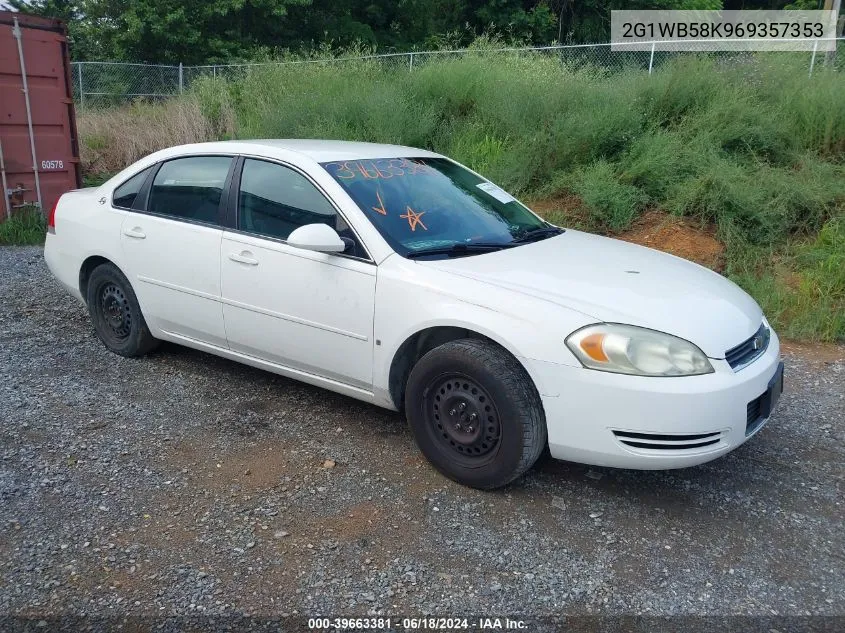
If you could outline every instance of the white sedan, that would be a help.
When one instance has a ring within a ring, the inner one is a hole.
[[[169,148],[144,158],[99,187],[66,193],[50,214],[44,257],[57,280],[88,308],[98,336],[109,350],[124,356],[141,356],[166,340],[222,356],[405,413],[420,449],[441,473],[473,488],[503,487],[529,469],[548,445],[552,457],[589,464],[640,469],[668,469],[704,463],[737,448],[766,423],[783,388],[778,340],[755,301],[732,282],[696,264],[646,248],[548,224],[495,184],[447,158],[428,151],[391,145],[313,140],[261,140],[198,144]]]

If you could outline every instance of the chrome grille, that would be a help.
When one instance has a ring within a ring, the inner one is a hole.
[[[768,347],[770,341],[771,335],[770,329],[763,324],[751,337],[735,347],[725,352],[725,359],[734,370],[738,371],[751,363],[764,353]]]

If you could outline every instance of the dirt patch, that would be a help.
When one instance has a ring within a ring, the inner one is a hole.
[[[550,222],[566,226],[577,227],[585,227],[588,223],[588,213],[581,198],[573,194],[562,194],[555,197],[531,201],[527,203],[534,212]]]
[[[622,240],[638,244],[672,254],[695,262],[720,272],[724,269],[724,246],[716,239],[713,227],[702,228],[681,218],[657,211],[649,211],[638,218],[631,229],[618,236]]]
[[[381,521],[390,519],[391,513],[388,508],[378,506],[371,502],[364,502],[348,508],[345,513],[330,516],[316,521],[314,526],[330,533],[339,533],[345,541],[351,541],[381,530],[382,526]]]
[[[715,228],[711,226],[703,227],[694,222],[656,210],[650,210],[639,216],[630,229],[617,236],[620,239],[672,254],[698,263],[719,272],[724,269],[724,246],[715,236]],[[572,194],[563,194],[550,198],[531,201],[527,205],[543,218],[553,223],[574,228],[589,230],[591,225],[588,211],[580,197]]]
[[[802,360],[813,363],[823,363],[828,364],[845,360],[845,345],[840,345],[833,343],[812,343],[789,341],[781,341],[782,350],[787,353],[801,358]]]
[[[203,491],[215,492],[236,490],[241,493],[264,492],[278,486],[283,476],[299,473],[305,470],[317,472],[320,468],[320,461],[308,458],[296,449],[290,449],[275,441],[265,441],[237,450],[229,448],[209,452],[207,448],[188,442],[175,446],[173,451],[164,458],[166,471],[188,470],[186,479]]]

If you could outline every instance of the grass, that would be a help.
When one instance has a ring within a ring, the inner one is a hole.
[[[840,216],[827,222],[815,237],[790,245],[778,252],[761,252],[753,247],[743,249],[731,260],[729,274],[742,286],[755,296],[768,316],[781,330],[781,334],[789,338],[804,340],[845,341],[845,217]]]
[[[216,126],[211,112],[203,112],[195,95],[191,94],[185,98],[169,101],[163,104],[138,102],[125,107],[83,112],[78,117],[78,125],[81,142],[80,148],[86,182],[100,182],[146,155],[165,147],[180,144],[216,140],[225,134],[227,122],[219,118]]]
[[[28,245],[43,244],[46,231],[46,223],[43,215],[38,208],[26,208],[17,211],[7,220],[0,224],[0,245]]]
[[[490,53],[422,62],[413,70],[384,68],[378,60],[257,67],[237,79],[208,79],[195,82],[186,97],[160,104],[82,113],[80,120],[84,164],[90,173],[113,172],[152,150],[178,143],[216,138],[294,137],[369,140],[430,148],[456,158],[523,198],[562,197],[579,200],[579,224],[610,235],[626,230],[645,209],[658,209],[714,225],[727,248],[727,274],[756,296],[778,328],[799,338],[845,341],[841,277],[836,277],[845,205],[845,74],[820,68],[808,78],[806,56],[786,53],[762,54],[732,65],[706,55],[680,56],[662,65],[651,77],[640,69],[615,70],[563,64],[554,56]]]

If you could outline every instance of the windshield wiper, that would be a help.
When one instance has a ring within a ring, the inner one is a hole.
[[[564,229],[553,226],[547,226],[530,230],[515,238],[512,243],[515,244],[538,241],[546,238],[558,235],[564,232]]]
[[[413,251],[405,255],[406,258],[412,259],[424,256],[433,255],[446,255],[452,257],[464,256],[495,251],[513,247],[514,243],[480,243],[459,243],[444,247],[435,247]]]

